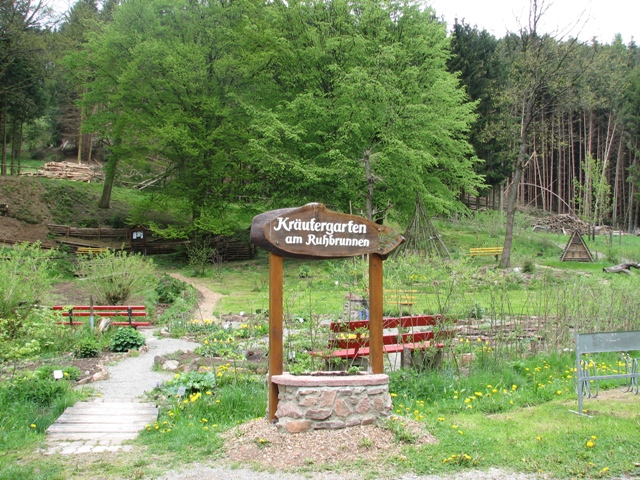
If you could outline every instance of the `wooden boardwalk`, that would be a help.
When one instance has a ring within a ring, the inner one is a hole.
[[[110,401],[80,402],[69,408],[47,429],[48,448],[45,454],[49,455],[57,453],[67,454],[114,451],[131,449],[131,445],[122,445],[124,441],[135,439],[147,424],[152,424],[157,420],[158,409],[154,404],[137,402],[123,399],[122,401]]]

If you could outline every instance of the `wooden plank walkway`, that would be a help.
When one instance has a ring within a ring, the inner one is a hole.
[[[152,403],[141,403],[129,400],[117,401],[78,402],[72,407],[67,408],[63,414],[47,429],[47,435],[48,447],[44,455],[60,454],[93,453],[122,450],[126,451],[131,449],[131,445],[121,445],[125,441],[135,439],[147,424],[153,424],[158,418],[158,408]]]

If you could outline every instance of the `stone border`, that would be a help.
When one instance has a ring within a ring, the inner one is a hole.
[[[385,374],[371,374],[341,375],[337,372],[323,372],[316,375],[294,375],[286,374],[272,376],[271,381],[279,386],[278,407],[275,415],[278,421],[277,426],[289,433],[298,433],[318,429],[336,429],[371,424],[380,418],[386,418],[392,411],[392,403],[389,391],[389,377]]]
[[[342,372],[326,371],[311,375],[293,375],[285,372],[281,375],[275,375],[271,377],[272,382],[280,385],[306,387],[327,386],[364,386],[385,385],[389,385],[389,376],[385,374],[372,374],[360,373],[352,375],[346,375]]]

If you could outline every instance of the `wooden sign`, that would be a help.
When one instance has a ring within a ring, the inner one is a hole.
[[[384,258],[394,249],[403,242],[404,238],[392,229],[357,216],[327,210],[322,203],[311,203],[301,207],[275,210],[263,213],[254,217],[251,228],[251,242],[279,256],[303,258],[340,258],[375,253]]]

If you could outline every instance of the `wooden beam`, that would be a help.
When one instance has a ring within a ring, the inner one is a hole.
[[[373,374],[379,374],[383,373],[383,272],[382,257],[377,254],[369,254],[369,261],[370,322],[369,325],[370,347],[370,363]]]
[[[269,273],[270,277],[269,286],[269,375],[268,379],[269,387],[268,410],[268,420],[275,420],[278,403],[278,385],[271,381],[272,375],[279,375],[283,373],[283,257],[270,252],[269,257]]]

